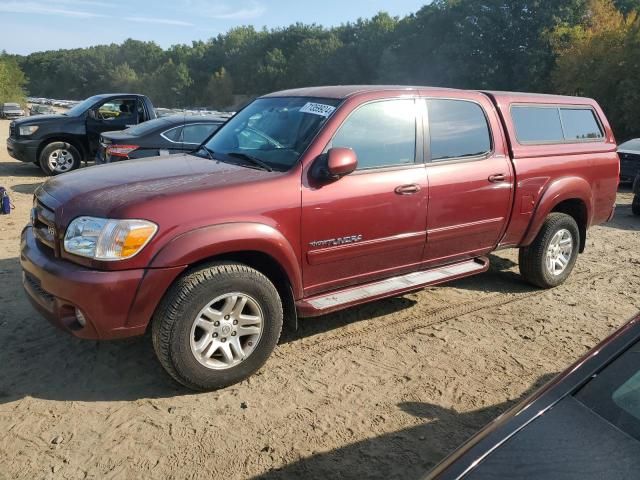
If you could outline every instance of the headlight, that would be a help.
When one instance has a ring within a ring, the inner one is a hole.
[[[90,217],[78,217],[68,226],[64,240],[64,249],[69,253],[98,260],[110,261],[127,259],[137,255],[151,239],[157,231],[157,224],[144,220],[114,220]]]
[[[39,127],[40,126],[34,125],[27,125],[25,126],[20,126],[19,129],[19,135],[23,136],[27,136],[31,135],[37,131]]]

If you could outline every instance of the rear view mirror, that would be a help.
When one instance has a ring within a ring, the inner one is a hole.
[[[327,154],[327,172],[330,178],[338,179],[355,171],[357,167],[357,155],[352,149],[339,147],[330,149]]]

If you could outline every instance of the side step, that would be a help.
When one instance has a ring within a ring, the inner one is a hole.
[[[296,302],[297,311],[301,317],[310,317],[322,315],[352,306],[378,299],[397,295],[429,286],[449,281],[487,271],[489,267],[489,260],[485,257],[480,257],[475,259],[423,271],[413,272],[403,276],[399,276],[375,282],[344,289],[303,299]]]

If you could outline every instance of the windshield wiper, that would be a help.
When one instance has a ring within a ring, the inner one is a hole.
[[[216,161],[216,160],[213,156],[214,152],[205,146],[203,145],[197,149],[191,152],[193,154],[201,151],[204,150],[208,157],[210,159],[214,161]]]
[[[273,172],[273,168],[271,167],[263,161],[255,157],[245,153],[237,152],[231,152],[226,155],[237,158],[239,158],[246,160],[263,169],[269,172]]]

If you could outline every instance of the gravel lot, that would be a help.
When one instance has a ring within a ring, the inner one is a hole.
[[[591,230],[586,249],[568,283],[551,291],[535,290],[519,279],[515,251],[498,251],[489,273],[304,322],[298,332],[287,332],[267,365],[249,380],[220,392],[193,395],[174,384],[155,361],[149,337],[111,343],[83,342],[54,329],[34,312],[23,294],[18,261],[20,230],[27,221],[33,190],[44,180],[38,168],[11,160],[5,149],[8,121],[0,121],[0,185],[8,188],[16,208],[11,216],[0,218],[0,478],[56,479],[289,478],[419,478],[465,439],[528,392],[553,376],[640,310],[640,219],[630,215],[631,193],[619,193],[616,220]]]

